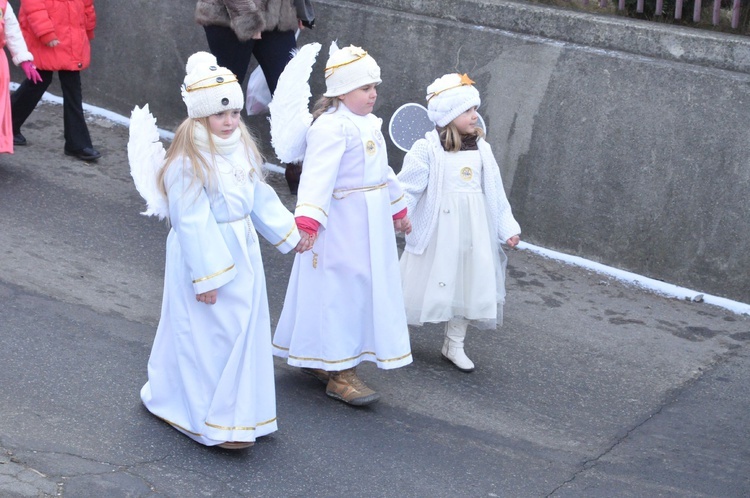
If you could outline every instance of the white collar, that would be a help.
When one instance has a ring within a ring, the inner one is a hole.
[[[231,136],[225,139],[213,134],[211,137],[216,150],[220,155],[230,155],[235,151],[240,143],[241,136],[241,132],[239,126],[232,134]],[[197,122],[195,127],[194,138],[196,144],[199,149],[206,152],[210,152],[211,151],[208,139],[208,131],[201,123]]]

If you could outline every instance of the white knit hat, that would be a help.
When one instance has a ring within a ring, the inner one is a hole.
[[[376,61],[361,48],[351,45],[339,50],[334,41],[331,47],[330,55],[325,67],[326,89],[325,97],[334,97],[339,96],[366,85],[381,83],[380,69]]]
[[[205,117],[228,110],[243,109],[245,101],[241,87],[235,75],[228,69],[218,65],[216,57],[208,52],[197,52],[189,57],[186,66],[186,74],[182,88],[182,97],[187,107],[189,118],[198,118]]]
[[[437,79],[427,87],[428,118],[438,126],[444,127],[464,112],[473,107],[479,107],[481,103],[479,92],[472,86],[474,82],[465,74],[450,73]]]

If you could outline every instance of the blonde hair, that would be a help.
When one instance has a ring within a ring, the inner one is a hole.
[[[438,132],[441,144],[446,151],[451,152],[456,152],[461,150],[462,143],[464,135],[461,134],[454,123],[451,122],[443,128],[438,128]],[[485,137],[484,131],[480,128],[476,126],[474,133],[466,136],[476,136],[477,139]]]
[[[328,109],[332,107],[337,109],[341,101],[338,97],[328,97],[322,96],[316,101],[314,105],[312,114],[313,120],[317,119],[320,115],[324,114]]]
[[[162,193],[167,197],[165,178],[169,169],[174,162],[180,158],[189,159],[192,169],[192,178],[191,183],[197,181],[209,191],[213,191],[216,181],[215,156],[218,152],[210,128],[208,116],[199,118],[187,118],[179,126],[175,132],[174,138],[166,153],[165,162],[158,175],[158,185]],[[239,125],[241,135],[240,140],[246,153],[248,161],[260,181],[264,181],[264,173],[260,166],[263,162],[263,158],[250,131],[241,119]],[[200,123],[207,131],[210,156],[212,161],[207,160],[198,147],[194,139],[196,123]]]

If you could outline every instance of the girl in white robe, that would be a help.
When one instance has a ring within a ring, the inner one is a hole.
[[[245,100],[235,75],[218,65],[211,54],[199,52],[188,60],[183,96],[190,116],[177,130],[159,179],[168,203],[171,228],[167,241],[164,293],[160,320],[148,364],[148,380],[141,390],[142,401],[149,411],[200,444],[235,449],[251,446],[256,438],[277,430],[269,313],[263,265],[256,230],[282,252],[309,247],[309,236],[301,240],[292,214],[285,208],[272,188],[262,180],[260,155],[239,114]]]
[[[336,51],[329,58],[326,69],[326,92],[313,113],[316,118],[309,130],[295,214],[299,228],[316,237],[312,250],[295,257],[283,309],[273,339],[274,354],[314,375],[325,384],[327,395],[355,406],[367,405],[378,400],[380,395],[361,381],[354,368],[363,361],[371,361],[384,370],[408,365],[412,359],[401,290],[395,230],[410,231],[402,191],[387,161],[385,141],[380,130],[381,120],[371,114],[377,93],[374,88],[380,81],[380,70],[373,58],[360,48],[351,46]]]
[[[427,88],[428,115],[437,127],[415,142],[406,156],[398,178],[404,189],[413,224],[413,232],[406,236],[406,244],[401,263],[405,304],[409,324],[420,326],[424,323],[445,323],[445,336],[442,349],[443,356],[463,372],[472,372],[476,366],[465,354],[464,343],[468,325],[493,330],[502,322],[502,309],[505,297],[505,275],[507,259],[500,246],[503,242],[514,248],[520,241],[520,227],[513,215],[503,187],[498,165],[477,124],[480,97],[469,76],[452,73],[439,78]]]

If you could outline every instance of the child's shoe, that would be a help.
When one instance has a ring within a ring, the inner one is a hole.
[[[329,383],[330,376],[329,372],[321,369],[311,368],[305,368],[301,368],[302,372],[312,376],[319,380],[322,383],[326,385]]]
[[[329,372],[329,379],[326,390],[326,394],[330,397],[337,399],[354,406],[363,406],[371,404],[380,399],[380,394],[365,385],[357,375],[355,369],[351,368],[346,370],[335,372]]]
[[[255,444],[252,442],[238,442],[228,441],[223,443],[218,444],[217,446],[224,449],[229,449],[236,450],[248,448],[253,446]]]
[[[442,354],[444,358],[451,362],[460,370],[467,373],[474,371],[475,367],[474,363],[466,356],[464,349],[464,341],[468,324],[467,320],[454,318],[447,322],[445,326],[445,339],[442,348]]]

